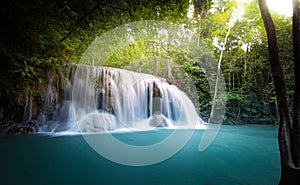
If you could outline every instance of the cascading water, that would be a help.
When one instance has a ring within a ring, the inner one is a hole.
[[[174,85],[168,83],[165,79],[146,74],[138,73],[126,70],[96,66],[78,65],[70,83],[66,85],[64,98],[56,117],[51,120],[46,121],[40,129],[40,131],[50,131],[57,132],[61,131],[84,132],[97,132],[113,130],[125,128],[135,130],[148,130],[156,127],[179,128],[194,128],[199,124],[194,121],[190,121],[190,117],[198,117],[194,106],[190,99],[180,90]],[[47,92],[48,96],[52,92]]]

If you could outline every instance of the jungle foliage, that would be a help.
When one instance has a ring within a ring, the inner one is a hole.
[[[6,116],[14,115],[21,112],[27,96],[33,97],[38,104],[42,104],[42,99],[50,77],[61,76],[67,71],[69,63],[78,63],[82,53],[96,37],[120,25],[130,22],[145,20],[160,20],[178,23],[182,23],[185,17],[188,6],[188,2],[182,0],[168,1],[163,0],[153,1],[140,1],[106,0],[102,1],[92,0],[67,0],[63,1],[59,0],[11,0],[7,1],[1,1],[1,26],[0,33],[1,37],[0,44],[0,62],[1,78],[0,76],[1,89],[0,94],[2,111],[4,110]],[[21,122],[22,116],[16,119]]]
[[[270,68],[268,64],[268,56],[266,35],[260,15],[257,1],[244,4],[245,8],[244,13],[235,13],[241,6],[237,1],[221,0],[223,1],[197,0],[192,1],[193,9],[192,16],[187,17],[190,5],[188,0],[157,0],[151,1],[141,0],[63,0],[10,0],[1,2],[1,16],[0,45],[1,95],[1,107],[8,111],[7,115],[22,111],[26,97],[30,95],[41,105],[45,88],[46,90],[49,77],[55,76],[60,77],[68,70],[68,64],[78,63],[84,51],[93,42],[95,38],[119,26],[130,22],[146,20],[157,20],[183,24],[198,35],[201,40],[210,48],[213,55],[203,52],[201,57],[204,61],[210,58],[219,59],[222,49],[223,53],[221,67],[226,84],[227,95],[223,95],[227,98],[225,122],[231,124],[253,123],[258,124],[276,124],[276,101]],[[211,102],[211,90],[207,82],[205,74],[199,63],[190,59],[189,53],[171,48],[158,48],[152,41],[130,45],[117,52],[108,60],[107,65],[114,67],[122,67],[128,65],[128,62],[153,55],[153,47],[159,58],[166,62],[171,57],[172,76],[179,78],[176,68],[184,70],[193,81],[197,90],[199,104],[197,108],[201,116],[207,120],[210,112]],[[294,76],[289,72],[293,69],[292,60],[292,49],[291,18],[281,16],[274,13],[273,17],[277,27],[281,60],[284,68],[285,78],[287,84],[289,101],[293,102],[293,92],[292,88]],[[161,66],[162,77],[170,67]],[[237,19],[228,33],[228,27],[233,18]],[[227,41],[225,46],[225,37]]]

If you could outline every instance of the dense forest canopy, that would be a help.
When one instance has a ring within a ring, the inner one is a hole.
[[[43,92],[51,75],[60,75],[66,71],[66,66],[70,63],[78,63],[82,53],[94,39],[97,36],[116,27],[129,22],[154,19],[181,23],[185,17],[189,2],[181,1],[87,1],[83,0],[73,1],[23,1],[16,0],[12,1],[1,1],[1,10],[1,49],[1,97],[3,110],[9,110],[6,115],[10,116],[14,111],[21,112],[24,105],[25,97],[30,93],[39,104],[42,104]],[[16,119],[21,121],[22,116]]]
[[[0,119],[12,119],[22,122],[24,105],[28,97],[32,98],[38,106],[42,104],[44,93],[50,78],[62,78],[68,69],[68,65],[78,63],[84,51],[93,41],[97,37],[117,27],[130,22],[146,20],[158,20],[181,24],[196,33],[199,37],[210,49],[214,56],[204,54],[203,61],[210,57],[218,61],[221,57],[221,70],[226,82],[226,90],[227,108],[224,122],[231,124],[253,123],[258,124],[275,124],[277,119],[276,110],[276,101],[270,68],[268,64],[268,55],[266,35],[259,12],[258,3],[254,1],[220,0],[192,1],[177,0],[171,1],[143,1],[121,0],[111,1],[81,0],[63,1],[37,0],[12,0],[1,2],[1,31],[0,35],[1,85],[1,111],[4,116]],[[155,54],[159,57],[172,57],[172,69],[180,68],[186,71],[194,82],[200,103],[197,108],[202,118],[208,120],[211,108],[211,90],[208,85],[203,69],[189,57],[188,53],[170,48],[159,48],[151,41],[131,45],[115,53],[109,60],[107,65],[113,67],[121,67],[134,60],[149,55],[150,50],[156,47]],[[293,102],[293,79],[292,50],[291,17],[286,17],[273,12],[272,14],[278,32],[279,54],[283,66],[288,93],[288,101]],[[176,69],[172,74],[176,77]],[[153,49],[150,54],[154,54]]]

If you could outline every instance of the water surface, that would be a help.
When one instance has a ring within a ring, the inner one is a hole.
[[[277,140],[277,128],[266,126],[222,126],[219,134],[213,143],[203,152],[198,152],[198,146],[204,130],[196,130],[190,141],[174,156],[160,163],[148,166],[137,167],[121,165],[110,161],[101,156],[90,147],[81,135],[65,136],[34,135],[5,137],[0,137],[0,181],[1,185],[18,185],[23,184],[52,185],[56,184],[73,185],[87,185],[91,184],[112,185],[142,185],[146,184],[153,185],[197,185],[201,184],[208,185],[232,185],[236,184],[255,185],[261,184],[268,185],[278,184],[280,172],[280,167],[279,152]],[[173,130],[167,130],[161,129],[146,132],[126,133],[114,133],[115,137],[124,142],[134,145],[147,145],[156,143],[171,134]]]

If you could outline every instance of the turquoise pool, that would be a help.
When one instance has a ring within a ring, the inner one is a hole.
[[[232,185],[237,184],[242,185],[271,185],[278,184],[280,173],[280,165],[279,152],[277,140],[277,128],[269,126],[227,126],[223,125],[217,137],[211,145],[204,151],[198,151],[198,144],[205,130],[196,130],[190,140],[180,151],[170,158],[162,162],[147,166],[142,166],[138,167],[122,165],[108,160],[100,155],[92,149],[81,135],[67,135],[55,136],[36,134],[36,135],[0,137],[0,185],[18,185],[23,184],[52,185],[56,184],[69,185],[142,185],[217,185]],[[158,129],[150,131],[140,132],[114,133],[113,136],[123,142],[133,145],[147,145],[155,143],[171,134],[173,130]],[[102,138],[101,134],[96,136]]]

